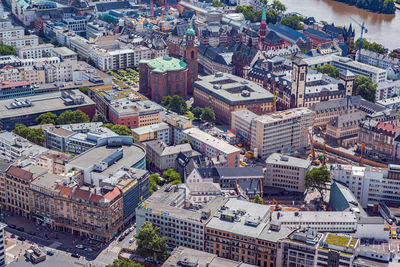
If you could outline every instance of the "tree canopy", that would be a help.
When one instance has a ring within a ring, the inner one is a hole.
[[[212,6],[215,7],[224,7],[225,5],[219,0],[213,0],[212,2]]]
[[[57,119],[57,115],[53,113],[49,112],[45,113],[44,113],[38,116],[35,120],[36,123],[41,125],[44,124],[56,124]]]
[[[369,77],[359,75],[355,75],[354,83],[353,88],[353,95],[359,95],[363,97],[365,99],[369,101],[374,102],[375,101],[377,85],[373,83],[371,78]]]
[[[16,51],[14,47],[9,45],[5,45],[5,44],[1,42],[0,45],[0,56],[11,55],[16,55]]]
[[[145,222],[141,227],[136,235],[135,235],[137,247],[136,251],[141,255],[149,257],[153,257],[156,259],[162,259],[166,258],[168,246],[166,242],[168,237],[161,237],[159,233],[159,228],[154,226],[149,222]]]
[[[104,267],[144,267],[143,265],[132,261],[128,261],[123,259],[115,259],[112,264],[109,264]]]
[[[193,143],[192,139],[191,139],[187,137],[186,137],[182,139],[181,140],[179,143],[179,144],[183,144],[188,143],[192,145],[193,145]]]
[[[325,166],[320,166],[322,167],[314,168],[306,173],[305,180],[305,186],[308,192],[318,191],[323,199],[324,197],[324,191],[326,188],[327,183],[331,182],[330,173]]]
[[[159,176],[160,175],[158,175],[154,173],[149,176],[149,187],[150,195],[154,193],[157,189],[158,191],[158,187],[157,185],[161,184],[161,180]]]
[[[107,123],[102,125],[103,127],[107,127],[108,128],[119,135],[124,136],[131,136],[132,134],[131,130],[125,125],[114,125],[110,123]]]
[[[201,119],[208,122],[215,122],[216,120],[215,114],[213,109],[209,107],[204,107],[206,108],[203,108],[201,116]]]
[[[169,96],[167,96],[163,97],[162,101],[162,105],[166,107],[167,109],[182,115],[186,113],[188,109],[186,102],[183,98],[178,95],[174,95],[173,97]]]
[[[169,184],[181,184],[182,182],[180,173],[176,172],[174,169],[170,168],[170,169],[165,170],[162,176],[167,180]]]
[[[203,111],[204,110],[200,107],[196,107],[192,109],[192,112],[195,118],[200,118],[201,115]]]
[[[104,114],[100,113],[96,113],[94,117],[93,118],[93,122],[101,122],[106,123],[107,121],[107,120]]]
[[[340,70],[337,68],[329,64],[324,64],[326,65],[319,66],[316,68],[315,69],[316,71],[327,74],[328,75],[333,78],[338,79],[339,79]]]
[[[281,20],[281,24],[282,24],[291,28],[295,30],[302,30],[304,27],[301,17],[298,16],[294,14],[294,15],[286,17]]]
[[[81,86],[77,88],[83,93],[87,95],[88,95],[89,87],[87,86]]]
[[[31,142],[36,144],[39,145],[44,145],[44,134],[42,129],[38,128],[29,128],[22,124],[16,124],[14,129],[13,132],[14,133],[24,138],[25,138]]]
[[[274,0],[271,6],[272,6],[272,8],[278,11],[284,12],[285,10],[286,12],[286,6],[284,4],[277,0]]]
[[[363,38],[362,44],[362,48],[365,49],[381,54],[385,54],[386,53],[386,49],[382,45],[375,42],[369,42],[367,39]],[[360,42],[360,38],[356,40],[356,41],[353,48],[358,50],[359,48]]]
[[[394,14],[396,9],[395,5],[393,0],[334,0],[341,2],[346,3],[350,5],[354,5],[360,8],[369,10],[375,12],[383,13],[388,14]]]
[[[67,110],[62,113],[59,116],[56,122],[56,123],[60,125],[65,124],[84,123],[90,122],[89,116],[83,112],[79,110],[71,111],[72,110]]]
[[[260,22],[262,17],[262,12],[261,10],[257,11],[254,11],[251,6],[243,6],[237,5],[235,11],[237,13],[242,13],[247,21],[248,20],[249,20],[254,23],[256,22]],[[277,11],[273,9],[269,9],[271,10],[266,11],[266,22],[274,24],[278,22],[279,15]]]
[[[256,194],[254,198],[251,202],[259,204],[264,204],[264,202],[260,195],[258,194]]]

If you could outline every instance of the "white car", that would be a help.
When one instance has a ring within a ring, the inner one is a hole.
[[[93,252],[93,249],[89,247],[88,247],[84,249],[86,250],[85,251],[89,252]]]
[[[129,242],[131,245],[136,239],[134,237],[130,239]]]
[[[83,249],[84,248],[83,245],[79,244],[75,246],[77,249]]]

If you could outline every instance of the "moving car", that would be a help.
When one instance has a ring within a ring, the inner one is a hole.
[[[75,247],[79,249],[83,249],[84,248],[83,245],[79,244],[75,246]]]
[[[24,228],[22,227],[18,227],[17,230],[23,232],[24,232]]]
[[[46,254],[50,256],[53,256],[54,255],[54,251],[49,249],[47,251],[46,249]]]
[[[89,247],[88,247],[84,249],[86,250],[85,251],[89,252],[93,252],[93,249]]]
[[[78,254],[74,253],[72,253],[71,256],[75,258],[80,258],[80,256]]]

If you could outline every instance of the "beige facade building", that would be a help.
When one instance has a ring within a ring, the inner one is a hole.
[[[359,126],[361,122],[365,117],[364,113],[358,112],[354,112],[356,113],[352,113],[339,116],[328,123],[326,127],[326,136],[331,139],[338,144],[343,147],[349,147],[357,144],[359,130]]]
[[[26,81],[30,83],[31,84],[43,84],[46,82],[45,79],[45,72],[43,69],[39,69],[34,66],[15,67],[8,65],[0,69],[0,82],[6,81],[13,82]]]
[[[282,188],[288,191],[292,191],[297,192],[304,193],[306,189],[305,186],[305,176],[308,170],[310,170],[311,165],[311,161],[293,157],[284,155],[282,154],[274,153],[267,158],[266,163],[266,170],[265,174],[264,185],[273,187]]]
[[[65,153],[52,150],[48,150],[35,158],[35,165],[39,166],[48,170],[50,172],[48,173],[57,174],[64,174],[66,171],[65,166],[67,162],[71,159],[72,159],[72,155]]]

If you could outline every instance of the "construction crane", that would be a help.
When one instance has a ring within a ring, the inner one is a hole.
[[[366,34],[368,32],[368,30],[365,25],[365,24],[364,20],[361,25],[357,20],[356,20],[352,17],[350,15],[350,17],[361,29],[361,34],[359,48],[358,61],[361,62],[361,53],[363,37],[364,32],[364,30]]]
[[[364,142],[361,146],[361,151],[360,155],[361,153],[360,158],[359,165],[362,166],[363,166],[362,160],[363,158],[363,154],[365,146],[365,144]]]
[[[324,141],[323,148],[322,164],[324,167],[326,162],[325,156],[326,146],[326,141]]]
[[[281,211],[282,210],[278,202],[274,199],[273,198],[273,202],[276,204],[275,209],[277,211]]]
[[[309,131],[308,129],[301,125],[300,124],[301,129],[307,133],[309,137],[310,145],[311,155],[312,159],[312,163],[316,165],[319,165],[320,163],[320,161],[316,159],[315,151],[314,149],[312,136]]]

